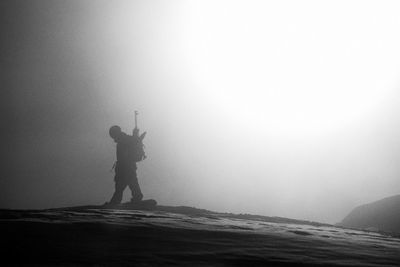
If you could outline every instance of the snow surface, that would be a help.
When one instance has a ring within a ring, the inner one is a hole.
[[[250,265],[293,266],[400,266],[400,239],[378,233],[347,229],[333,226],[275,222],[264,219],[249,219],[215,213],[186,214],[163,211],[121,210],[91,208],[67,209],[28,211],[4,210],[0,212],[0,224],[4,234],[1,240],[4,256],[0,261],[15,264],[84,265],[134,265],[144,266],[165,265],[246,266]]]

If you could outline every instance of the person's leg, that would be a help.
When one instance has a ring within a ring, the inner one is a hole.
[[[143,195],[140,188],[137,177],[136,172],[136,170],[134,170],[131,175],[131,178],[129,183],[129,187],[131,191],[132,196],[131,201],[133,202],[137,201],[141,201],[143,199]]]
[[[120,204],[122,200],[123,195],[123,191],[124,191],[127,185],[126,182],[119,180],[115,180],[115,191],[109,203],[112,204]]]

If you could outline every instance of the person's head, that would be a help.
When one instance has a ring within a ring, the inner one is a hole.
[[[110,126],[109,133],[110,137],[114,139],[115,142],[117,142],[120,137],[122,133],[121,128],[119,126],[115,125],[111,127]]]

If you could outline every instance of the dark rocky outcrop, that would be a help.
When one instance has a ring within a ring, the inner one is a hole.
[[[363,205],[357,207],[347,215],[339,225],[345,227],[370,230],[387,232],[394,233],[400,233],[400,194],[395,196],[389,197],[378,201]]]

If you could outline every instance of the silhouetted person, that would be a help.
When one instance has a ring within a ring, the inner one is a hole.
[[[115,164],[115,191],[109,203],[110,204],[118,204],[122,202],[123,192],[128,185],[130,189],[132,194],[131,202],[141,201],[143,197],[138,181],[136,172],[137,168],[136,164],[137,158],[137,152],[138,148],[136,145],[138,142],[138,136],[134,134],[132,136],[122,132],[120,126],[112,126],[109,131],[110,136],[112,137],[117,144],[116,147],[116,152],[117,160]],[[134,133],[139,131],[135,127]]]

